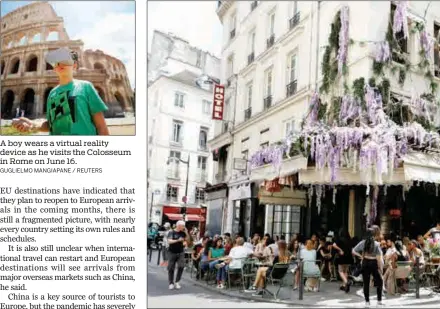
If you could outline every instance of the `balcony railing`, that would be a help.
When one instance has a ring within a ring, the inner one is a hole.
[[[258,5],[258,1],[253,1],[251,4],[251,11],[253,11]]]
[[[275,37],[273,33],[267,40],[266,45],[267,43],[267,49],[268,49],[274,45]]]
[[[272,104],[272,95],[268,95],[265,99],[264,97],[264,108],[265,110],[270,108]]]
[[[179,171],[179,164],[175,163],[171,163],[168,167],[167,173],[167,177],[170,178],[174,179],[178,179],[180,178]]]
[[[198,169],[196,174],[196,178],[198,182],[206,182],[207,176],[206,170],[202,169]]]
[[[199,143],[198,150],[200,151],[204,151],[204,152],[208,151],[208,148],[206,144],[204,145],[200,145]]]
[[[235,29],[234,29],[230,31],[230,38],[231,40],[235,37],[236,31]]]
[[[245,121],[249,120],[251,118],[252,114],[252,107],[250,107],[244,111],[244,117]]]
[[[297,26],[299,24],[300,20],[300,12],[296,13],[289,21],[289,29],[291,30]]]
[[[287,85],[286,86],[286,97],[289,97],[293,95],[297,92],[297,80],[295,80],[293,81]]]
[[[170,145],[176,147],[182,147],[182,139],[178,139],[180,140],[175,141],[177,140],[170,140]]]
[[[223,122],[222,129],[222,133],[224,133],[228,132],[229,126],[229,122]]]
[[[252,53],[248,55],[248,65],[252,63],[254,60],[254,52],[252,52]]]

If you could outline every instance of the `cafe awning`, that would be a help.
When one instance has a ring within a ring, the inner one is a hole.
[[[170,220],[175,221],[183,220],[183,215],[181,214],[169,213],[164,214],[170,219]]]
[[[281,205],[302,206],[306,206],[306,190],[300,190],[292,189],[288,187],[284,187],[280,192],[270,192],[265,190],[264,187],[260,187],[259,193],[258,195],[260,204],[265,205],[267,204],[272,205]]]
[[[434,183],[440,183],[440,158],[438,154],[430,154],[418,152],[410,152],[403,158],[404,162],[403,167],[406,181],[420,181]]]
[[[307,168],[307,158],[300,156],[296,156],[288,159],[283,160],[279,172],[272,164],[268,164],[252,169],[250,176],[250,180],[251,182],[267,180],[272,180],[278,177],[283,177],[291,175],[298,172],[300,170]]]
[[[354,171],[350,168],[337,168],[335,180],[331,182],[331,170],[327,167],[320,169],[313,167],[308,168],[299,172],[299,184],[341,185],[364,185],[368,183],[371,185],[401,185],[418,181],[433,183],[440,183],[440,157],[437,155],[418,152],[411,152],[403,157],[403,167],[396,168],[391,172],[380,177],[377,174],[375,168],[372,168],[367,171]]]

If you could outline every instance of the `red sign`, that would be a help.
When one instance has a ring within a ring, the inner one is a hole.
[[[396,217],[400,217],[401,215],[401,210],[399,209],[390,209],[390,216]]]
[[[223,120],[224,97],[225,95],[225,88],[223,85],[215,84],[214,87],[214,99],[212,119],[215,120]]]

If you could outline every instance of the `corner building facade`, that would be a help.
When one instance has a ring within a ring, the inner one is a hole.
[[[349,38],[355,42],[348,47],[347,64],[348,74],[345,78],[346,83],[351,86],[354,80],[363,77],[366,81],[373,76],[373,67],[375,44],[367,43],[384,41],[387,29],[392,1],[367,2],[343,1],[218,1],[217,14],[223,24],[221,81],[226,87],[225,117],[223,121],[216,121],[214,127],[214,138],[208,142],[214,153],[214,167],[215,183],[219,188],[227,185],[229,189],[223,232],[239,233],[249,237],[254,232],[286,235],[286,241],[291,234],[299,232],[308,235],[319,227],[313,227],[313,216],[317,216],[316,206],[304,207],[309,204],[305,190],[271,200],[262,198],[265,194],[259,187],[260,183],[253,181],[253,171],[238,166],[237,160],[249,160],[256,151],[283,140],[291,130],[301,131],[301,123],[309,108],[310,99],[323,83],[321,65],[334,18],[345,4],[349,9]],[[391,94],[400,97],[411,97],[412,89],[417,89],[418,93],[429,92],[429,86],[422,71],[413,70],[403,84],[399,84],[398,73],[389,77]],[[434,37],[440,21],[440,5],[432,2],[424,23],[429,34]],[[355,211],[353,204],[347,207],[349,214],[340,215],[345,221],[340,223],[349,227],[351,235],[360,235],[361,218],[351,213]],[[411,1],[408,8],[408,24],[423,18],[428,1]],[[413,64],[419,61],[420,42],[414,33],[410,33],[406,43],[407,52]],[[440,82],[438,54],[433,51],[430,56],[434,65],[433,72],[436,80]],[[341,96],[345,92],[342,84],[333,88],[333,96]],[[271,175],[263,175],[258,180],[272,180]],[[353,190],[350,201],[355,201]],[[325,210],[320,216],[325,216]],[[343,199],[348,200],[348,195]]]

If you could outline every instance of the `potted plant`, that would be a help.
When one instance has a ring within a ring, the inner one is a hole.
[[[431,239],[428,240],[429,247],[431,254],[431,259],[432,263],[440,263],[440,241],[431,238]]]

